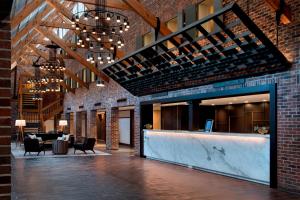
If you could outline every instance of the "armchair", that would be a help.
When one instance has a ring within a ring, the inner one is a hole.
[[[77,143],[77,141],[74,145],[74,153],[75,155],[76,150],[80,150],[84,152],[86,155],[86,150],[89,150],[94,152],[95,154],[94,148],[93,150],[96,140],[95,138],[85,138],[83,143]]]
[[[32,139],[28,137],[27,136],[24,140],[24,147],[25,151],[24,156],[25,156],[27,152],[38,152],[37,156],[39,155],[41,151],[44,151],[44,156],[45,154],[45,150],[44,145],[43,143],[39,143],[39,140],[37,139]]]

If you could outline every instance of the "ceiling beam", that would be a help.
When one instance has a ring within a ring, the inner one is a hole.
[[[42,23],[41,22],[41,26],[49,27],[54,28],[58,28],[71,29],[75,29],[71,26],[73,25],[69,23],[53,22],[46,21]]]
[[[283,8],[283,12],[280,19],[281,23],[286,24],[287,24],[291,23],[292,19],[292,15],[290,7],[286,4],[285,4]],[[280,0],[265,0],[268,5],[272,8],[272,10],[276,11],[280,9]]]
[[[12,45],[14,45],[25,35],[30,31],[34,29],[36,26],[40,25],[41,22],[44,16],[45,17],[52,9],[52,7],[48,6],[47,6],[44,11],[38,14],[21,30],[17,32],[15,36],[13,36],[11,41],[12,43]]]
[[[12,48],[12,60],[17,60],[20,56],[22,53],[24,49],[24,47],[26,47],[34,38],[37,34],[37,33],[34,29],[31,33],[26,36],[26,38],[25,38],[21,41],[19,41],[18,45]]]
[[[13,29],[17,26],[28,16],[45,1],[43,0],[35,0],[25,5],[26,6],[14,16],[11,21],[11,29]]]
[[[40,56],[46,60],[50,59],[49,58],[48,54],[45,52],[35,47],[35,46],[31,44],[29,45],[28,45],[31,50],[35,52],[38,56]]]
[[[114,8],[122,10],[130,10],[130,7],[125,4],[125,3],[121,1],[123,0],[110,0],[106,1],[106,6],[112,8]],[[76,2],[80,2],[84,4],[93,5],[98,5],[95,2],[95,0],[68,0],[66,1]]]
[[[59,46],[63,49],[71,56],[84,66],[89,69],[93,72],[104,81],[109,82],[109,78],[103,73],[98,70],[95,66],[90,63],[84,58],[76,52],[74,51],[66,45],[64,41],[56,36],[55,34],[50,32],[51,31],[45,30],[46,29],[39,27],[34,28],[43,35],[48,38]]]

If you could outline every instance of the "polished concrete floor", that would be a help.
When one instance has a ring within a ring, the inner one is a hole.
[[[13,159],[13,190],[12,199],[31,200],[92,200],[96,199],[103,200],[132,200],[145,199],[154,200],[158,199],[163,200],[253,200],[300,200],[300,196],[290,194],[280,191],[271,189],[267,186],[257,184],[213,174],[173,165],[145,159],[133,156],[125,151],[118,152],[114,153],[110,156],[80,157],[60,158],[20,159]]]

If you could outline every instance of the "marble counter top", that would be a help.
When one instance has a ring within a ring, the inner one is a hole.
[[[199,168],[209,171],[262,183],[269,184],[270,166],[270,140],[268,135],[250,134],[222,133],[210,133],[200,132],[178,131],[152,130],[144,130],[144,155],[148,158],[179,164],[195,168]]]
[[[251,137],[257,137],[270,138],[270,136],[269,134],[265,134],[249,133],[237,133],[219,132],[212,132],[194,131],[176,130],[159,130],[147,129],[142,130],[145,131],[151,131],[161,133],[179,133],[194,134],[198,134],[215,135],[233,136]]]

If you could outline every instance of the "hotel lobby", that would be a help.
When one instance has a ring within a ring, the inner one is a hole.
[[[262,0],[258,1],[240,0],[174,0],[170,1],[144,0],[4,0],[0,12],[0,79],[0,199],[125,199],[192,199],[215,200],[219,199],[272,200],[300,200],[300,9],[300,0]]]

